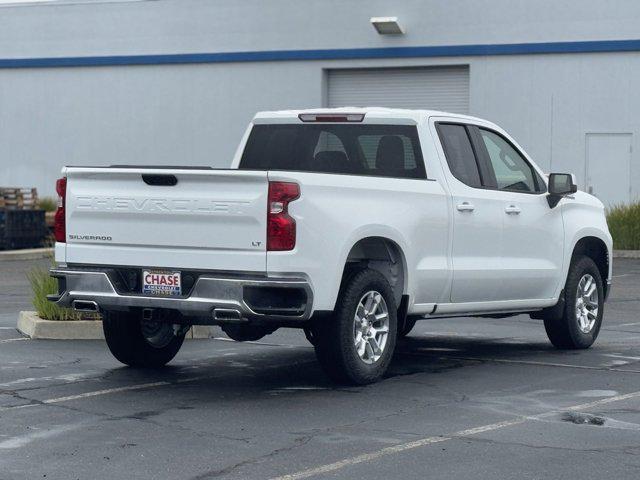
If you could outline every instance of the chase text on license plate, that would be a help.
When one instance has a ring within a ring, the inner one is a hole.
[[[147,295],[170,296],[181,296],[181,276],[180,272],[155,271],[151,270],[143,270],[142,275],[142,293]]]

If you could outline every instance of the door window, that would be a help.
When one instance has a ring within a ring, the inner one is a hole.
[[[534,169],[509,142],[499,135],[494,132],[484,129],[480,129],[481,138],[486,149],[497,183],[497,189],[502,190],[534,193],[540,191],[539,186],[541,182]]]
[[[477,188],[481,186],[481,180],[475,156],[467,130],[464,125],[450,124],[438,124],[437,128],[451,173],[459,180],[467,185]]]

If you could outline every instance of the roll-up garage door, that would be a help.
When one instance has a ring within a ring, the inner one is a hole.
[[[352,106],[375,106],[395,108],[430,109],[458,113],[468,113],[469,105],[469,66],[443,66],[441,67],[406,68],[362,69],[337,69],[328,71],[328,107]]]

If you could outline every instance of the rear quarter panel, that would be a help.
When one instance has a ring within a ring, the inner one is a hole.
[[[449,284],[449,271],[447,254],[449,233],[447,198],[439,182],[422,179],[404,179],[298,172],[278,172],[270,171],[269,181],[293,181],[300,185],[301,197],[289,205],[289,213],[297,222],[297,247],[291,252],[267,252],[267,270],[269,274],[284,272],[304,272],[310,279],[314,293],[314,310],[332,310],[335,304],[346,260],[351,249],[363,237],[384,237],[396,243],[403,253],[405,266],[405,293],[409,293],[413,303],[424,303],[437,301],[445,295]]]

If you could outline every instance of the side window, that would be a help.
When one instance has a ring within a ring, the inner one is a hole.
[[[512,145],[499,135],[489,130],[480,129],[480,133],[483,143],[486,148],[491,165],[495,174],[498,189],[502,190],[528,192],[538,192],[538,183],[537,176],[533,168],[515,149]]]
[[[439,124],[437,129],[444,149],[448,165],[451,172],[458,180],[472,187],[481,187],[481,180],[475,156],[466,128],[462,125],[450,124]]]

